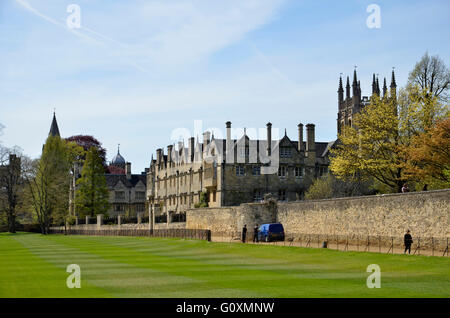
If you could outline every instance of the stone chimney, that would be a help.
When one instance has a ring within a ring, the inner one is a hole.
[[[192,162],[194,161],[195,147],[195,139],[194,137],[190,137],[189,140],[189,144],[188,146],[189,150],[189,154],[190,162]]]
[[[168,161],[168,165],[171,166],[172,162],[173,149],[173,145],[168,145],[167,147],[168,155],[167,159]]]
[[[303,135],[303,125],[304,124],[300,123],[298,125],[298,150],[299,152],[304,154],[305,148],[304,150]]]
[[[159,147],[156,151],[157,154],[156,159],[156,163],[159,167],[161,165],[162,157],[162,149],[160,148]]]
[[[313,124],[308,124],[306,125],[307,135],[306,149],[307,161],[307,165],[311,167],[315,167],[316,156],[315,143],[315,125]]]
[[[131,163],[129,162],[127,162],[125,168],[126,177],[129,181],[131,178]]]
[[[210,142],[210,137],[211,133],[209,131],[205,131],[203,134],[203,151],[206,151],[207,147],[207,146]]]
[[[272,134],[272,125],[270,122],[266,124],[267,128],[267,144],[268,142],[267,149],[267,155],[270,156],[271,156],[271,152]]]
[[[228,121],[226,123],[226,133],[225,152],[225,162],[230,163],[234,162],[234,157],[233,146],[231,138],[231,123],[232,122]]]

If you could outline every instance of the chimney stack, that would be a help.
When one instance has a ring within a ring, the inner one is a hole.
[[[157,152],[156,161],[157,165],[159,166],[161,165],[162,157],[162,150],[163,149],[159,148],[155,151]]]
[[[171,166],[172,162],[173,149],[173,145],[168,145],[167,147],[168,155],[167,159],[168,161],[169,167]]]
[[[129,181],[131,178],[131,164],[132,163],[128,162],[127,161],[125,169],[126,177]]]
[[[210,142],[210,134],[212,134],[208,131],[205,131],[203,134],[203,151],[206,151],[207,150],[207,146]]]
[[[230,163],[234,161],[233,145],[231,139],[231,124],[233,124],[229,121],[227,121],[226,124],[226,135],[225,154],[225,162],[226,162]]]
[[[306,149],[307,159],[307,165],[311,167],[315,167],[316,154],[315,147],[315,125],[313,124],[308,124],[306,125],[307,135]]]
[[[303,137],[303,125],[304,124],[300,123],[298,125],[298,150],[300,153],[304,153],[305,149],[304,150]]]
[[[189,140],[189,146],[188,144],[189,150],[189,154],[190,162],[192,162],[194,161],[195,145],[195,139],[194,137],[190,137]]]
[[[268,141],[267,150],[267,155],[270,156],[271,156],[271,152],[272,134],[272,125],[270,122],[266,124],[267,128],[267,143]]]

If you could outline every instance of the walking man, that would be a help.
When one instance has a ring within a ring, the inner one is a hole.
[[[258,237],[258,224],[256,224],[254,228],[254,231],[253,242],[259,242]]]
[[[245,224],[242,230],[242,241],[244,244],[246,240],[247,228]]]
[[[412,237],[410,233],[410,232],[409,228],[404,236],[404,243],[405,247],[404,254],[406,254],[407,249],[409,254],[410,254],[411,250],[411,246],[413,242]]]

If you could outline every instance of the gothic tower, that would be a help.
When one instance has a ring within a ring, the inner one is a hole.
[[[348,75],[347,78],[345,99],[344,96],[344,92],[342,84],[342,75],[339,79],[338,96],[337,132],[339,136],[344,126],[352,126],[353,116],[361,111],[365,106],[369,104],[371,98],[375,96],[379,98],[396,98],[396,90],[397,86],[396,84],[394,70],[392,71],[392,75],[390,87],[390,96],[387,96],[388,92],[387,93],[386,77],[384,80],[382,91],[382,97],[380,88],[378,75],[373,74],[372,81],[372,94],[369,100],[369,96],[361,96],[361,89],[360,82],[357,77],[356,67],[353,74],[352,89],[352,97],[350,94],[350,81]]]

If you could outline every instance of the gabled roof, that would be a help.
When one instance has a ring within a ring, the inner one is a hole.
[[[140,180],[145,186],[146,184],[146,174],[141,174],[139,175],[135,174],[131,175],[131,179],[129,181],[126,176],[127,175],[121,175],[105,174],[107,186],[110,188],[114,188],[117,184],[119,181],[123,183],[125,187],[130,188],[132,188],[136,186],[139,182]]]

